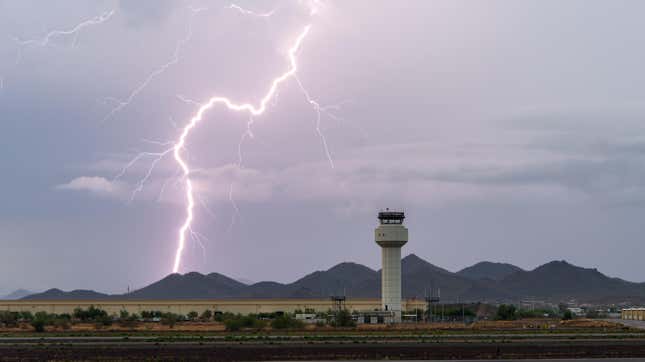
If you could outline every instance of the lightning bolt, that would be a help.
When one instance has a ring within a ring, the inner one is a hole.
[[[77,43],[80,32],[85,28],[101,24],[106,22],[115,14],[115,10],[110,10],[92,18],[84,21],[69,29],[65,30],[52,30],[39,39],[34,39],[22,40],[16,36],[11,37],[18,45],[14,64],[19,65],[23,56],[23,48],[31,46],[45,47],[56,37],[73,35],[74,39],[72,44],[73,48]],[[0,77],[0,90],[4,88],[4,77]]]
[[[230,4],[227,9],[233,9],[238,11],[244,15],[248,15],[258,17],[266,17],[264,18],[270,17],[274,14],[276,10],[274,9],[268,12],[264,13],[258,13],[241,7],[235,4]]]
[[[136,87],[135,87],[125,99],[121,100],[113,98],[106,98],[106,100],[110,100],[116,102],[116,106],[110,110],[107,115],[103,118],[103,122],[107,121],[130,104],[155,78],[162,74],[168,69],[179,62],[181,51],[186,44],[191,40],[193,33],[193,18],[199,13],[208,10],[207,8],[199,8],[187,7],[191,11],[191,15],[185,37],[177,41],[173,55],[169,61],[161,65],[154,70]]]
[[[317,101],[312,98],[296,74],[298,69],[296,56],[304,40],[309,33],[312,25],[307,25],[297,36],[287,53],[289,64],[288,70],[273,79],[266,93],[256,104],[250,103],[240,103],[223,96],[214,96],[206,102],[198,102],[181,95],[175,95],[178,99],[188,104],[194,105],[199,108],[182,129],[179,136],[175,141],[163,142],[144,140],[148,143],[163,146],[171,145],[171,147],[159,152],[144,152],[139,154],[127,164],[115,178],[116,181],[125,174],[135,163],[144,158],[153,158],[150,166],[131,194],[131,202],[142,189],[151,176],[155,167],[165,156],[172,154],[178,166],[178,171],[185,184],[186,216],[178,231],[177,247],[173,265],[173,272],[178,272],[181,264],[181,260],[186,241],[189,236],[204,249],[201,239],[207,239],[197,233],[192,227],[196,197],[190,173],[197,171],[189,166],[185,158],[187,138],[203,118],[206,112],[218,105],[222,105],[231,111],[248,113],[247,131],[242,135],[238,148],[238,167],[242,167],[242,144],[245,138],[253,138],[251,127],[254,121],[254,117],[262,115],[276,100],[279,88],[281,84],[292,78],[296,80],[297,84],[308,102],[316,113],[316,131],[321,139],[325,153],[333,169],[334,165],[329,148],[320,127],[321,113],[326,112],[328,107],[322,107]],[[171,66],[177,63],[181,49],[192,37],[192,24],[189,25],[186,37],[177,42],[173,58],[168,62],[155,70],[137,87],[131,92],[129,97],[123,101],[117,101],[117,105],[104,119],[108,119],[128,105],[153,79],[165,71]],[[259,17],[271,17],[275,10],[265,13],[257,13],[233,4],[227,8],[238,11],[243,14]],[[235,223],[235,219],[239,214],[239,209],[233,198],[233,183],[229,189],[229,200],[235,211],[230,227]],[[316,14],[321,3],[313,0],[310,4],[310,16]],[[213,217],[212,211],[207,207],[204,201],[197,197],[199,201]],[[159,196],[161,198],[169,179],[163,183]],[[188,8],[195,14],[206,9],[200,9]]]
[[[53,38],[60,36],[64,36],[75,35],[74,44],[76,44],[78,34],[83,28],[101,24],[109,20],[113,16],[115,12],[113,9],[105,12],[98,16],[82,22],[70,29],[66,30],[54,30],[49,32],[41,39],[20,40],[18,37],[14,37],[15,41],[22,46],[39,46],[43,47],[48,45]]]
[[[223,105],[229,110],[237,112],[246,112],[251,116],[257,116],[261,115],[266,111],[267,105],[277,91],[279,86],[290,78],[294,77],[298,69],[296,55],[301,46],[303,41],[309,33],[311,25],[307,25],[296,38],[288,53],[288,57],[290,66],[288,70],[274,79],[264,96],[262,97],[257,105],[249,103],[237,103],[227,97],[219,96],[214,96],[201,106],[183,129],[173,149],[174,159],[180,167],[185,178],[185,185],[186,189],[185,196],[187,203],[185,220],[179,229],[178,234],[178,243],[173,266],[173,272],[177,273],[180,267],[182,254],[185,245],[187,233],[191,231],[191,227],[194,217],[194,211],[195,201],[193,183],[190,177],[191,171],[189,166],[182,156],[186,141],[191,132],[203,118],[204,114],[209,110],[217,105]]]

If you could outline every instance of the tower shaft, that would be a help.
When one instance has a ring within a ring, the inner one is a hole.
[[[394,311],[396,313],[401,311],[401,247],[382,247],[382,275],[381,286],[382,306],[383,310]]]

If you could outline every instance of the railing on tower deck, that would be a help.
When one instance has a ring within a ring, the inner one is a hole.
[[[402,224],[404,219],[405,219],[405,215],[403,211],[391,211],[388,209],[385,210],[378,213],[378,220],[379,218],[381,224]]]

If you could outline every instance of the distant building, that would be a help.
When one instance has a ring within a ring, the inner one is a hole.
[[[573,314],[577,316],[583,316],[586,314],[584,309],[579,307],[568,307],[567,310],[568,310]]]
[[[326,312],[335,308],[334,302],[329,299],[216,299],[190,300],[180,299],[170,300],[115,300],[34,300],[0,301],[0,311],[20,311],[56,313],[56,314],[67,313],[71,314],[77,308],[87,309],[92,306],[105,310],[108,314],[118,316],[121,311],[139,314],[143,311],[154,311],[169,312],[184,315],[192,311],[198,312],[200,314],[207,310],[217,313],[251,314],[268,313],[294,313],[298,311],[305,311]],[[349,298],[343,306],[351,312],[380,309],[382,300],[374,298]],[[410,299],[402,301],[402,310],[411,311],[425,308],[425,302],[421,300]]]
[[[311,324],[321,322],[325,322],[325,319],[321,319],[317,318],[317,314],[313,313],[296,313],[295,315],[295,319],[301,321],[305,323],[309,323]]]
[[[621,310],[621,319],[628,320],[645,320],[645,308],[643,307],[638,307],[634,308],[626,308]]]

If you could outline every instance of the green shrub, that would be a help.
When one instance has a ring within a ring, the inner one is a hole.
[[[45,321],[43,320],[37,319],[33,319],[30,324],[34,328],[35,332],[41,333],[45,331]]]
[[[206,310],[201,314],[200,319],[206,321],[211,320],[211,319],[213,316],[213,312],[209,310]]]
[[[287,314],[274,318],[271,323],[271,327],[275,329],[292,329],[301,328],[304,326],[303,322],[294,318]]]
[[[235,331],[239,330],[243,328],[250,328],[259,329],[264,327],[265,323],[258,319],[256,315],[249,315],[243,316],[238,314],[238,315],[228,314],[224,316],[225,318],[223,321],[227,330],[231,331]]]
[[[348,310],[344,309],[339,311],[335,314],[334,319],[332,322],[332,326],[337,327],[353,327],[356,325],[353,319],[351,314]]]
[[[224,320],[224,324],[227,331],[237,331],[241,329],[242,327],[242,323],[240,319],[236,318],[230,318],[232,319],[228,319]]]
[[[107,318],[108,316],[107,312],[91,305],[86,311],[81,308],[77,308],[74,310],[73,317],[78,320],[80,320],[84,322],[91,321],[97,322],[101,322]]]
[[[18,321],[19,317],[19,313],[17,312],[1,311],[0,314],[0,325],[3,325],[7,327],[13,327],[17,326]]]
[[[214,320],[219,322],[223,322],[231,318],[235,317],[235,315],[229,312],[224,313],[220,312],[215,312],[214,315]]]
[[[173,328],[179,319],[179,315],[178,315],[171,313],[166,313],[161,316],[161,324],[168,326],[169,328]]]
[[[130,313],[126,310],[121,310],[119,315],[119,319],[121,320],[125,320],[129,319],[130,315]]]
[[[499,320],[516,320],[517,318],[517,310],[515,306],[511,305],[501,304],[498,308],[496,315],[496,319]]]
[[[28,311],[24,311],[26,312],[20,312],[20,319],[24,321],[30,321],[34,319],[34,317],[32,313]]]
[[[565,310],[567,311],[564,311],[562,319],[565,320],[569,320],[573,319],[573,313],[569,310]]]

